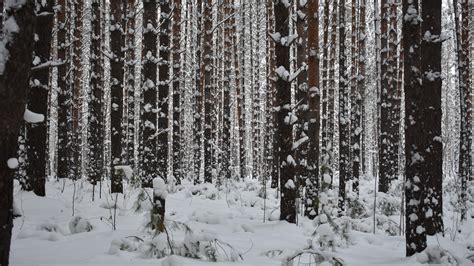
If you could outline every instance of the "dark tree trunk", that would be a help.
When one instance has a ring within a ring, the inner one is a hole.
[[[200,174],[201,170],[202,158],[201,150],[202,144],[202,130],[203,106],[202,101],[203,93],[203,89],[201,85],[201,68],[202,42],[202,33],[203,35],[202,26],[202,0],[197,0],[196,4],[197,26],[196,25],[197,34],[196,65],[198,66],[196,70],[196,88],[195,97],[194,130],[193,128],[194,136],[194,167],[195,177],[194,184],[199,183]]]
[[[203,15],[204,22],[203,35],[203,47],[200,71],[201,79],[201,87],[204,92],[204,180],[207,184],[212,182],[212,125],[211,109],[212,110],[211,88],[212,54],[212,7],[211,2],[205,1]]]
[[[90,111],[89,124],[89,147],[90,151],[89,156],[89,180],[94,186],[99,183],[104,173],[104,144],[105,138],[104,115],[104,97],[103,82],[102,78],[103,74],[101,50],[101,38],[102,34],[101,25],[101,9],[103,8],[102,1],[98,0],[93,0],[91,7],[92,14],[91,25],[92,30],[91,45],[91,51],[90,62],[91,68],[89,86],[90,86],[91,94]]]
[[[159,78],[158,89],[159,100],[158,105],[159,114],[158,117],[158,148],[156,156],[158,157],[158,168],[156,169],[159,176],[166,182],[168,178],[168,141],[169,103],[170,77],[170,37],[171,15],[170,17],[171,10],[170,1],[160,1],[160,11],[159,52],[160,61],[158,65]]]
[[[72,156],[72,95],[69,88],[70,82],[70,55],[68,54],[69,46],[68,29],[70,28],[71,20],[70,16],[72,5],[73,4],[64,0],[59,0],[58,4],[61,8],[57,15],[58,25],[57,41],[58,45],[57,51],[58,61],[60,61],[64,64],[58,66],[58,75],[57,86],[59,90],[58,95],[58,122],[57,120],[58,133],[57,170],[56,174],[60,178],[68,178],[70,170],[69,166],[73,163]]]
[[[73,80],[69,87],[72,91],[72,119],[70,164],[68,165],[69,169],[69,177],[73,180],[77,180],[81,178],[82,174],[82,108],[83,81],[82,83],[83,65],[82,56],[83,52],[82,35],[84,30],[83,26],[84,2],[81,0],[74,0],[74,11],[71,12],[73,19],[73,23],[70,24],[70,30],[73,34],[71,42],[72,44],[72,71]]]
[[[423,109],[421,119],[415,119],[416,123],[421,129],[417,133],[424,132],[422,140],[420,138],[420,143],[414,144],[420,149],[418,152],[422,159],[420,163],[423,173],[418,177],[427,179],[420,182],[424,182],[426,190],[424,192],[425,198],[423,211],[426,216],[425,224],[426,234],[431,235],[443,232],[442,207],[442,179],[443,175],[442,166],[442,144],[441,119],[442,115],[441,104],[441,100],[442,96],[441,91],[442,84],[441,69],[441,43],[440,39],[441,29],[441,14],[442,0],[422,1],[422,22],[421,58],[422,90],[425,96],[420,98],[423,102],[418,104],[418,108]],[[431,37],[426,34],[431,32]]]
[[[281,197],[280,204],[280,219],[292,223],[296,223],[296,196],[297,188],[295,184],[295,162],[293,158],[292,143],[293,145],[292,131],[295,114],[292,113],[291,106],[291,86],[289,78],[290,60],[289,56],[290,54],[290,44],[284,38],[289,37],[289,27],[288,23],[289,17],[289,10],[282,1],[277,1],[274,5],[275,33],[279,33],[281,38],[275,37],[275,50],[278,79],[276,82],[276,102],[278,106],[275,137],[277,138],[278,144],[275,148],[279,151],[278,154],[279,160],[278,164],[273,166],[280,168]]]
[[[26,124],[26,148],[28,160],[26,164],[26,173],[29,186],[37,196],[45,196],[46,165],[47,165],[46,153],[47,135],[47,124],[46,119],[48,111],[48,94],[50,90],[50,84],[49,67],[35,70],[31,75],[30,90],[27,108],[32,112],[44,115],[45,119],[42,123]],[[53,23],[54,19],[54,11],[53,9],[54,1],[49,0],[43,4],[39,0],[36,5],[40,7],[37,13],[46,14],[37,17],[35,27],[35,34],[39,38],[35,40],[34,49],[33,67],[37,67],[50,61],[50,55]]]
[[[308,119],[308,128],[309,144],[307,156],[307,170],[308,176],[306,181],[307,193],[305,205],[305,215],[311,219],[313,219],[317,216],[319,207],[319,151],[320,119],[320,97],[319,74],[319,20],[318,13],[319,5],[318,0],[308,0],[308,45],[306,53],[308,54],[308,78],[308,89],[307,93],[309,114]]]
[[[231,143],[230,145],[231,137],[231,118],[230,93],[231,85],[230,85],[232,69],[232,41],[231,30],[233,25],[231,20],[226,20],[224,28],[224,62],[223,105],[222,142],[222,161],[221,172],[220,176],[223,178],[230,179],[231,177],[230,165],[231,153]],[[231,15],[232,11],[232,2],[229,0],[224,0],[224,10],[225,18]]]
[[[426,98],[431,96],[432,92],[425,92],[419,82],[420,74],[417,69],[420,69],[421,49],[420,51],[421,33],[421,19],[418,12],[418,0],[403,0],[403,16],[410,14],[408,19],[403,20],[403,50],[412,52],[406,53],[404,69],[405,74],[404,79],[404,89],[406,101],[405,106],[405,140],[406,174],[405,198],[406,208],[406,255],[409,256],[422,251],[426,248],[426,233],[424,227],[425,214],[423,210],[424,192],[426,173],[425,165],[419,156],[425,153],[426,141],[432,142],[432,140],[427,140],[425,135],[420,133],[426,130],[424,122],[426,118],[425,110],[427,111],[425,102]]]
[[[181,108],[180,104],[181,100],[181,92],[180,83],[182,78],[181,67],[181,47],[180,43],[181,35],[181,0],[174,0],[173,3],[173,125],[173,148],[172,146],[173,154],[173,176],[177,184],[180,184],[183,176],[182,168],[181,147],[181,142],[184,140],[181,136],[180,120],[181,114]]]
[[[345,6],[346,0],[339,0],[339,69],[339,143],[339,201],[338,205],[340,214],[342,214],[345,209],[346,190],[346,182],[349,178],[350,174],[350,121],[349,98],[348,76],[346,64],[347,58],[345,49],[346,49],[344,40],[346,39],[345,16]]]
[[[157,78],[157,36],[156,31],[158,30],[157,25],[157,3],[153,1],[145,1],[143,8],[143,43],[142,62],[143,66],[142,75],[143,105],[141,109],[141,121],[143,129],[142,145],[141,150],[142,157],[139,169],[141,169],[140,176],[143,187],[152,187],[152,180],[157,168],[157,143],[156,139],[157,127],[157,92],[156,88]]]
[[[13,218],[13,175],[16,162],[17,141],[20,128],[23,123],[23,119],[29,91],[29,82],[34,42],[35,10],[35,1],[29,0],[22,5],[11,7],[7,2],[6,11],[6,19],[14,19],[18,27],[18,32],[12,32],[2,27],[3,34],[2,38],[6,43],[5,49],[9,52],[8,60],[4,64],[3,70],[0,74],[0,151],[0,163],[0,265],[6,266],[9,265],[10,244],[12,234]]]
[[[110,64],[111,68],[111,120],[111,175],[111,193],[123,193],[122,175],[121,171],[115,167],[122,165],[122,153],[123,149],[122,144],[122,136],[123,132],[122,127],[123,103],[124,58],[124,53],[122,48],[124,47],[123,22],[123,17],[126,1],[121,1],[117,0],[112,2],[110,7],[111,13],[110,21],[111,29],[110,38],[111,56],[111,60]]]

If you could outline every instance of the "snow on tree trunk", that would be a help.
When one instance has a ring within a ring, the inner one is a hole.
[[[418,149],[420,164],[422,165],[423,173],[420,177],[425,185],[424,195],[425,195],[423,212],[425,216],[425,227],[427,235],[432,235],[443,232],[442,207],[443,198],[442,195],[442,181],[443,177],[442,162],[442,150],[441,119],[442,115],[441,104],[441,90],[442,86],[441,65],[441,47],[442,43],[441,28],[441,14],[442,0],[431,0],[422,2],[421,55],[422,90],[424,94],[420,95],[423,102],[417,106],[422,109],[423,118],[413,120],[420,126],[418,133],[424,132],[422,141],[418,145]]]
[[[423,89],[418,80],[420,78],[420,67],[421,51],[420,47],[421,37],[420,33],[421,25],[421,18],[419,15],[418,0],[403,0],[403,47],[406,52],[404,70],[405,74],[404,78],[405,106],[405,145],[406,167],[405,201],[406,207],[405,217],[406,225],[405,231],[406,241],[406,255],[409,256],[422,251],[426,248],[426,234],[424,226],[425,215],[423,209],[424,197],[423,197],[426,180],[426,171],[423,158],[421,156],[425,150],[425,144],[426,136],[419,132],[427,132],[423,121],[426,119],[424,112],[425,102],[427,95],[423,94]],[[433,94],[429,91],[429,95]]]
[[[46,154],[47,125],[45,118],[44,120],[37,123],[26,123],[26,147],[27,157],[33,159],[26,162],[26,173],[29,186],[37,196],[45,196],[46,163],[47,165]],[[46,2],[37,1],[37,13],[42,15],[37,17],[35,27],[35,33],[37,37],[34,44],[33,67],[50,62],[50,55],[54,14],[53,6],[55,1],[50,0]],[[49,68],[44,68],[36,70],[32,73],[30,85],[31,87],[27,107],[29,111],[46,116],[48,111],[48,95],[50,90],[49,77]]]
[[[350,167],[350,118],[348,76],[346,64],[347,59],[346,52],[346,48],[344,40],[346,39],[345,16],[345,6],[346,0],[339,0],[339,77],[339,120],[338,118],[339,126],[339,194],[338,205],[340,214],[344,213],[345,207],[346,191],[346,182],[349,178],[351,170]]]
[[[288,23],[289,15],[289,6],[285,5],[285,1],[274,2],[275,33],[270,33],[275,43],[276,67],[276,71],[278,78],[276,82],[276,97],[277,119],[275,136],[278,142],[274,148],[278,150],[279,164],[274,166],[280,168],[281,197],[280,202],[280,220],[285,220],[291,223],[296,223],[296,198],[295,173],[295,162],[293,158],[292,144],[293,144],[292,132],[293,124],[296,119],[291,108],[291,86],[289,77],[290,61],[290,48],[292,36],[289,35],[289,27]]]
[[[180,86],[180,83],[182,79],[181,62],[181,15],[182,9],[181,4],[181,0],[174,0],[173,3],[173,51],[172,59],[173,65],[173,120],[173,142],[172,146],[173,154],[173,176],[177,184],[180,184],[183,177],[181,143],[183,139],[181,135],[181,129],[180,125],[181,113],[184,107],[180,105],[182,96],[182,90]]]
[[[15,166],[15,160],[17,148],[17,143],[19,131],[22,124],[29,91],[29,82],[34,41],[35,7],[35,1],[31,0],[26,0],[23,5],[16,5],[16,2],[8,1],[5,6],[6,12],[5,23],[2,28],[3,34],[1,39],[2,45],[0,46],[2,50],[0,54],[4,55],[0,60],[1,69],[0,74],[0,151],[0,199],[0,265],[9,265],[10,243],[12,234],[13,218],[13,177],[14,169],[8,166]]]
[[[211,91],[212,51],[212,15],[211,17],[212,10],[212,6],[210,2],[206,1],[204,3],[203,20],[204,24],[203,33],[203,47],[200,71],[201,87],[204,92],[204,181],[207,183],[211,183],[213,174],[212,158],[212,135],[211,114],[212,106]]]
[[[307,120],[308,126],[309,145],[307,153],[307,164],[306,168],[307,174],[306,184],[307,192],[305,202],[305,215],[311,219],[314,219],[318,213],[319,203],[319,159],[320,114],[319,57],[319,20],[318,13],[319,5],[318,0],[309,0],[307,4],[308,6],[308,44],[306,51],[308,58],[308,83],[307,95],[308,103],[308,116]]]
[[[157,14],[157,3],[153,1],[145,1],[143,4],[143,39],[142,62],[142,93],[143,103],[141,107],[142,141],[140,150],[141,154],[140,168],[140,177],[143,187],[152,187],[152,176],[156,173],[157,165],[157,143],[156,139],[157,129],[157,91],[156,87],[157,81],[157,65],[158,61],[157,48],[157,33],[158,29]]]
[[[90,151],[89,156],[89,173],[88,171],[89,180],[94,186],[99,183],[104,173],[104,145],[105,137],[104,112],[105,110],[104,105],[103,70],[102,66],[101,41],[102,32],[101,25],[101,10],[104,6],[100,0],[94,0],[91,4],[91,35],[91,50],[90,63],[91,67],[89,84],[91,92],[91,99],[89,105],[89,139],[88,137]]]
[[[158,134],[157,138],[158,142],[158,148],[157,152],[158,156],[157,172],[160,177],[167,181],[168,177],[168,149],[169,111],[170,72],[171,63],[170,62],[170,37],[171,33],[170,29],[171,23],[171,5],[169,0],[160,1],[160,19],[159,23],[160,27],[159,34],[159,55],[160,61],[158,64],[159,79],[158,84],[158,93],[159,97],[158,104]]]

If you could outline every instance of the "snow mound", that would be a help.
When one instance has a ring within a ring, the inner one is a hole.
[[[69,223],[69,227],[71,234],[81,233],[85,232],[89,232],[92,231],[93,228],[91,224],[88,220],[84,219],[79,216],[76,216],[72,218],[72,219]]]
[[[45,223],[38,224],[36,229],[39,231],[42,231],[59,233],[62,235],[63,235],[67,234],[65,232],[58,224],[50,222],[43,222]]]
[[[416,254],[416,258],[418,263],[425,264],[432,264],[453,265],[457,265],[457,261],[456,260],[448,251],[443,249],[438,246],[428,246],[423,252]]]
[[[164,259],[161,264],[163,266],[179,266],[183,265],[179,259],[179,257],[175,255],[171,255]]]
[[[200,223],[211,224],[225,224],[228,222],[225,218],[218,215],[210,212],[194,211],[190,217],[188,218],[192,221],[195,221]]]
[[[167,186],[165,182],[162,178],[158,177],[153,179],[153,192],[155,197],[158,197],[162,199],[166,199],[167,195]]]

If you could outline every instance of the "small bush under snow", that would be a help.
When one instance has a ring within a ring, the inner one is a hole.
[[[92,231],[93,228],[91,224],[88,220],[84,219],[79,216],[76,216],[72,218],[72,219],[69,223],[69,227],[71,234],[81,233],[84,232],[88,232]]]

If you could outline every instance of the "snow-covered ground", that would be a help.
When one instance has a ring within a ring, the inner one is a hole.
[[[74,188],[72,182],[68,181],[62,193],[62,182],[48,182],[46,198],[38,197],[32,193],[20,191],[17,185],[15,189],[16,210],[23,215],[15,219],[12,243],[11,265],[143,265],[147,264],[164,265],[281,265],[286,258],[311,245],[319,248],[318,239],[333,228],[322,230],[321,225],[300,217],[297,225],[279,221],[277,194],[275,190],[267,189],[268,200],[263,201],[260,183],[249,181],[222,185],[220,190],[211,185],[200,185],[196,187],[189,183],[176,188],[176,192],[168,193],[166,205],[166,225],[172,242],[181,243],[185,240],[185,224],[192,231],[194,240],[219,239],[212,242],[217,254],[217,262],[189,258],[175,255],[157,259],[146,252],[145,243],[152,243],[153,236],[147,227],[150,205],[145,196],[139,207],[136,203],[141,189],[125,189],[126,194],[117,196],[116,231],[112,229],[111,219],[114,215],[113,209],[115,196],[106,193],[92,202],[92,188],[87,182],[77,181],[74,205],[75,217],[80,216],[83,220],[75,219],[76,226],[71,226]],[[429,237],[429,251],[417,257],[405,258],[405,239],[398,235],[399,214],[377,216],[378,224],[376,234],[372,234],[373,180],[362,180],[361,201],[367,215],[351,222],[352,229],[343,231],[342,236],[328,234],[328,238],[334,238],[335,248],[327,247],[323,253],[327,257],[342,261],[347,265],[415,265],[427,260],[429,256],[436,256],[446,249],[448,254],[437,260],[443,264],[474,265],[466,258],[474,253],[474,223],[471,217],[461,228],[461,233],[457,233],[453,242],[453,212],[446,206],[445,226],[447,230],[445,237]],[[291,261],[296,265],[315,265],[306,263],[312,258],[306,253]],[[393,206],[386,200],[395,211],[400,202],[392,198]],[[267,221],[263,221],[265,206]],[[385,200],[382,194],[380,200]]]

